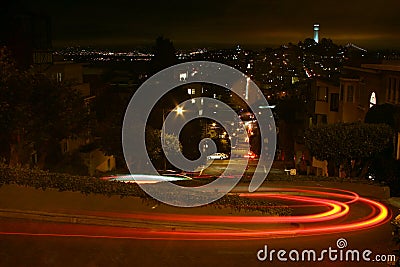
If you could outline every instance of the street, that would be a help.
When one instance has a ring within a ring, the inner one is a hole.
[[[333,234],[319,236],[293,237],[281,239],[271,239],[231,241],[156,240],[114,239],[69,237],[44,237],[3,235],[0,241],[0,256],[1,266],[369,266],[367,263],[345,262],[287,262],[279,263],[276,259],[272,262],[259,262],[256,253],[266,245],[271,248],[278,249],[312,249],[319,250],[326,249],[330,246],[336,247],[337,238],[346,238],[350,247],[354,249],[370,249],[375,254],[391,254],[393,245],[391,241],[391,228],[389,223],[376,228],[360,232]],[[371,266],[387,266],[386,264],[373,262]]]
[[[392,242],[390,219],[392,213],[397,216],[398,210],[388,204],[389,210],[379,203],[386,199],[374,200],[378,195],[378,190],[365,185],[347,183],[337,184],[326,182],[294,184],[293,182],[271,182],[266,184],[255,194],[248,194],[246,184],[239,184],[234,191],[245,197],[266,197],[272,201],[278,201],[292,208],[292,216],[276,217],[263,216],[260,212],[234,211],[228,208],[219,208],[207,207],[188,209],[159,205],[149,205],[133,198],[106,197],[94,195],[84,196],[78,193],[49,190],[44,191],[11,185],[0,187],[0,205],[1,213],[0,266],[189,266],[364,266],[386,266],[386,263],[377,262],[375,257],[392,255],[396,245]],[[370,262],[361,261],[330,260],[327,255],[321,258],[322,262],[318,261],[323,250],[338,249],[338,242],[344,238],[347,244],[343,249],[371,250]],[[307,249],[316,250],[316,261],[294,261],[280,262],[276,256],[260,261],[257,256],[263,258],[266,245],[269,251],[285,249],[288,253],[293,250],[301,251]],[[360,194],[349,192],[351,188]]]

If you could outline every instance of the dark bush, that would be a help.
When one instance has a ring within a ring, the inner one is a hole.
[[[80,192],[85,195],[94,194],[98,194],[108,196],[132,197],[138,197],[151,203],[158,202],[143,191],[137,184],[131,183],[127,183],[116,181],[109,181],[87,176],[77,176],[61,173],[53,173],[45,171],[19,168],[11,168],[4,165],[0,167],[0,186],[7,184],[16,184],[22,186],[27,186],[45,190],[48,188],[58,189],[60,191]],[[284,207],[272,207],[276,204],[267,201],[242,198],[235,194],[231,195],[226,195],[212,204],[216,207],[228,207],[238,211],[242,210],[257,210],[269,215],[279,216],[280,215],[289,215],[291,210]],[[169,192],[172,198],[174,197],[174,192]]]

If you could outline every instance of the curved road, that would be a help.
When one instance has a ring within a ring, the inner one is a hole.
[[[0,188],[0,266],[261,266],[388,266],[378,260],[392,254],[395,246],[391,241],[391,226],[389,222],[393,209],[376,200],[363,197],[351,191],[336,188],[312,187],[270,186],[261,188],[257,193],[245,193],[246,188],[239,185],[236,189],[242,197],[263,198],[292,208],[293,212],[292,216],[275,217],[253,212],[236,214],[229,210],[210,208],[193,209],[146,206],[138,202],[132,203],[131,211],[119,211],[106,199],[91,197],[83,197],[75,193],[42,192],[38,190],[15,188],[11,186]],[[347,261],[339,258],[332,260],[326,254],[320,253],[325,250],[334,250],[345,255],[348,250],[371,251],[370,261]],[[295,252],[292,260],[288,259],[289,251],[314,250],[317,254],[315,261],[296,261]],[[275,254],[280,250],[286,250],[286,261],[280,261]],[[125,200],[112,199],[115,203],[130,203]],[[97,208],[96,201],[101,201],[102,208]],[[34,209],[40,205],[48,207],[41,209]],[[53,199],[55,203],[47,203],[48,199]]]

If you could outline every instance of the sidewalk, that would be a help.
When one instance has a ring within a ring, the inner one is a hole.
[[[147,220],[142,218],[140,214],[166,214],[164,215],[184,214],[183,209],[185,208],[174,207],[149,201],[145,201],[137,197],[131,197],[121,198],[118,196],[113,196],[109,197],[95,194],[85,195],[78,192],[60,192],[54,189],[46,189],[45,191],[33,188],[14,185],[5,185],[0,188],[0,218],[11,219],[18,219],[53,222],[117,227],[138,228],[161,229],[171,228],[185,230],[196,230],[200,229],[209,230],[237,230],[242,228],[239,226],[234,226],[215,223],[205,224],[199,224],[191,222],[177,221]],[[204,206],[190,209],[190,214],[197,215],[239,215],[244,212],[248,215],[259,215],[260,211],[239,211],[226,207]],[[133,216],[138,213],[140,216]]]
[[[79,214],[79,212],[69,213],[72,211],[67,211],[63,213],[36,211],[24,210],[4,209],[0,209],[0,218],[5,218],[20,219],[40,221],[50,222],[65,223],[79,224],[118,227],[139,228],[160,229],[173,228],[177,230],[219,230],[237,230],[241,228],[219,225],[206,225],[178,222],[151,221],[132,218],[127,218],[106,216],[102,216]],[[81,210],[80,213],[84,213]]]
[[[393,198],[389,198],[387,201],[389,204],[395,207],[400,209],[400,197],[392,197]]]
[[[379,200],[385,200],[390,199],[390,188],[387,186],[383,186],[350,182],[321,181],[268,181],[268,180],[263,183],[263,185],[256,191],[261,192],[266,190],[270,187],[278,188],[299,187],[310,187],[333,188],[342,190],[346,190],[354,192],[363,197],[371,198]],[[249,183],[239,183],[231,192],[247,192],[248,190]]]
[[[200,226],[206,230],[210,229],[227,230],[237,230],[240,226],[234,226],[213,224],[205,225],[182,222],[160,221],[155,220],[151,221],[128,215],[133,214],[153,213],[170,214],[182,214],[182,208],[172,207],[167,205],[145,202],[139,198],[130,197],[122,199],[118,196],[107,197],[93,194],[86,196],[78,192],[60,192],[54,189],[41,190],[33,188],[14,185],[5,185],[0,188],[0,218],[19,219],[63,223],[118,227],[125,227],[161,229],[174,228],[184,230],[198,230]],[[362,196],[385,201],[395,207],[400,208],[400,198],[389,198],[389,188],[365,184],[331,182],[327,181],[306,181],[302,182],[294,181],[266,181],[258,192],[268,191],[271,187],[276,188],[310,187],[333,188],[352,191]],[[191,214],[223,215],[241,214],[241,212],[236,212],[229,208],[216,209],[213,205],[191,209]],[[249,183],[239,183],[232,191],[233,193],[248,192]],[[256,211],[252,212],[247,211],[245,215],[260,215]]]

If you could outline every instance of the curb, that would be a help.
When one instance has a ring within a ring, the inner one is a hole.
[[[387,202],[391,205],[397,208],[400,208],[400,197],[393,197],[388,199],[387,198]]]
[[[147,228],[170,229],[174,230],[177,229],[191,230],[198,229],[214,231],[217,230],[223,230],[242,229],[237,227],[223,227],[216,225],[203,225],[192,223],[169,222],[149,221],[137,219],[130,219],[126,218],[84,215],[59,213],[38,211],[7,209],[0,209],[0,218],[32,220],[46,222],[92,225],[111,227],[140,228],[147,229]]]

